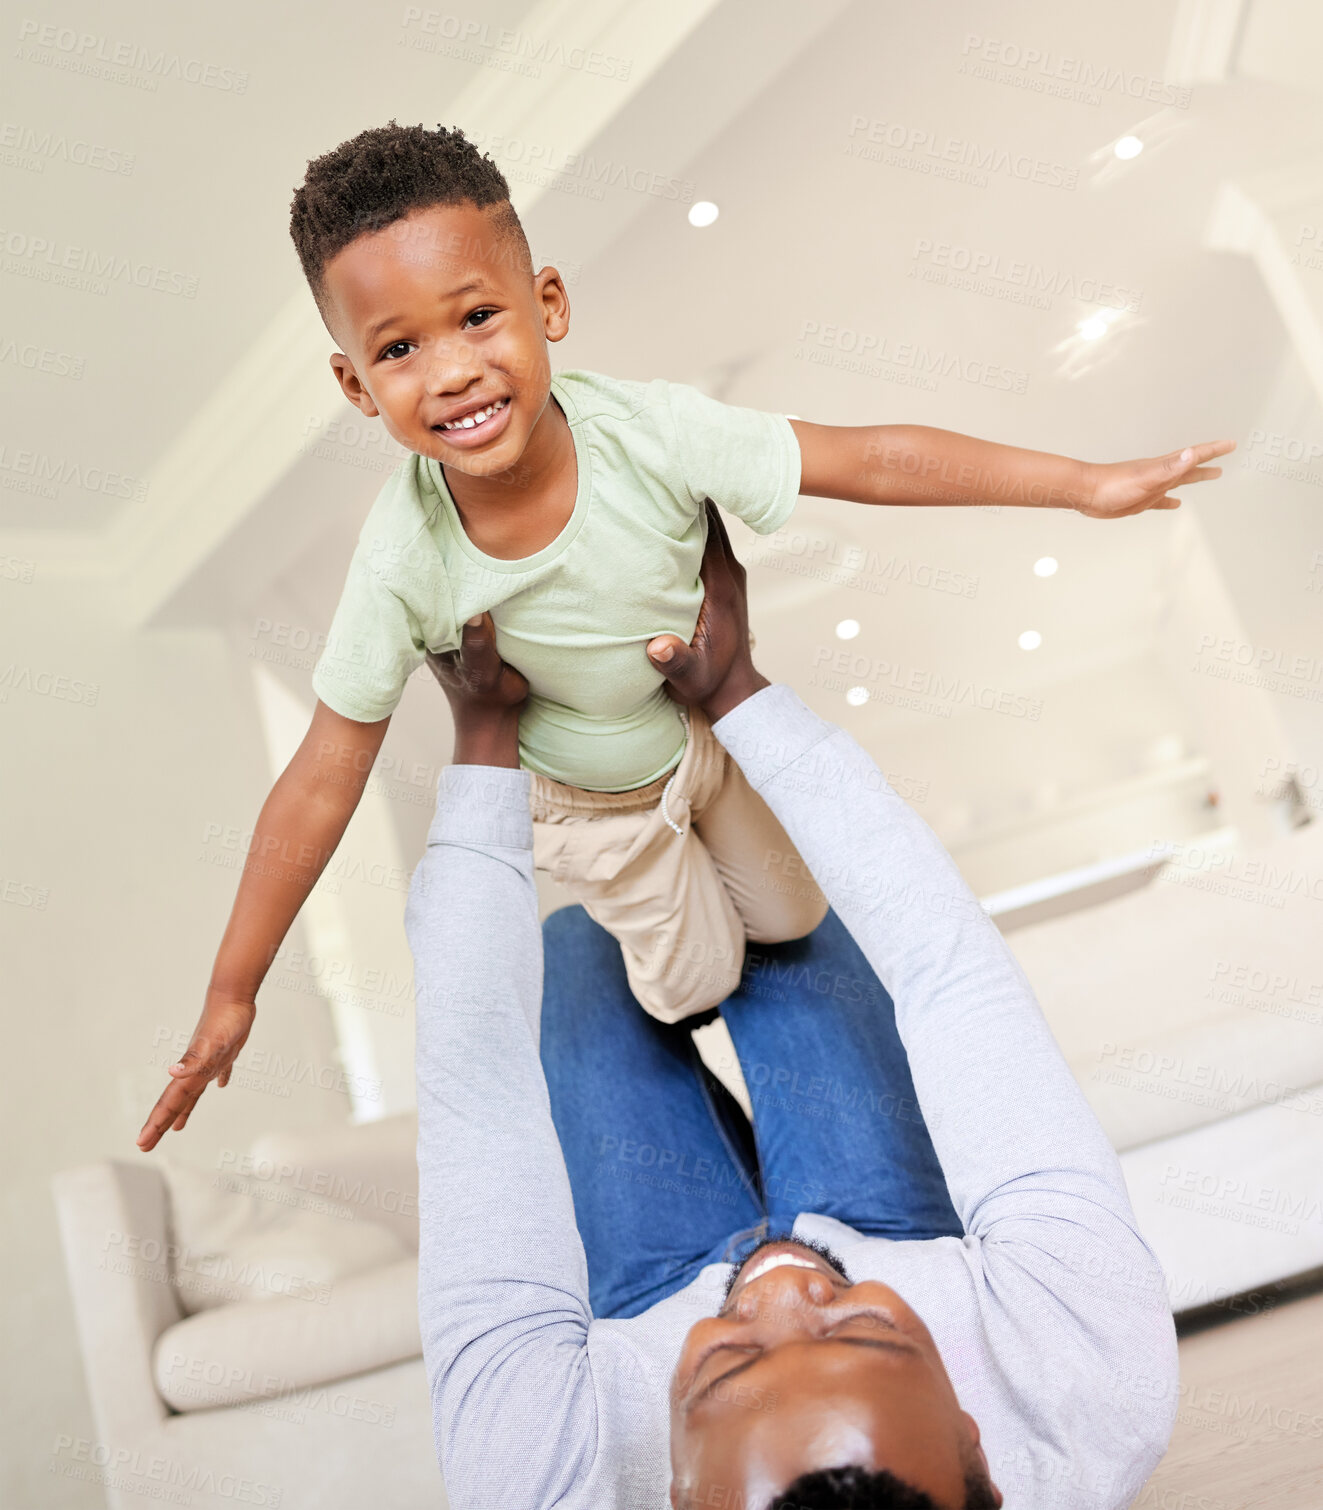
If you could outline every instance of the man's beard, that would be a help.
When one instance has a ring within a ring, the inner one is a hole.
[[[739,1277],[753,1260],[768,1247],[789,1242],[813,1251],[835,1270],[848,1285],[854,1283],[848,1275],[840,1258],[826,1245],[814,1240],[802,1239],[783,1234],[764,1239],[741,1263],[733,1267],[727,1279],[718,1314],[724,1308]]]

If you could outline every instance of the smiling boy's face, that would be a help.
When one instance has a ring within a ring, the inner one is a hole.
[[[516,252],[516,241],[501,234],[493,206],[482,209],[468,202],[422,209],[380,231],[364,234],[341,250],[324,268],[324,312],[333,336],[342,348],[330,361],[346,396],[368,417],[380,416],[388,433],[405,448],[475,477],[500,477],[520,460],[549,404],[550,365],[546,342],[560,340],[568,330],[569,304],[561,278],[553,267],[534,275]]]

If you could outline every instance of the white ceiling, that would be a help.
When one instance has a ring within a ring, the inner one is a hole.
[[[4,57],[4,120],[22,129],[132,158],[130,173],[113,173],[35,154],[41,171],[4,165],[6,238],[46,239],[60,260],[78,249],[164,273],[167,289],[185,283],[193,295],[139,288],[120,277],[101,293],[15,275],[15,256],[4,255],[5,330],[18,340],[72,354],[85,363],[81,379],[39,378],[0,363],[6,439],[53,458],[151,481],[170,444],[302,281],[287,229],[290,198],[308,160],[368,123],[423,109],[458,93],[472,71],[464,62],[402,49],[401,7],[238,1],[223,7],[166,7],[139,0],[107,8],[73,0],[59,9],[60,42],[43,50],[12,19],[7,29],[24,39]],[[64,486],[55,501],[4,500],[7,525],[98,531],[114,517],[120,505],[77,486]],[[121,83],[72,70],[122,46],[146,51],[146,62]],[[192,83],[174,74],[210,67],[241,90]],[[482,3],[496,25],[514,23],[526,5]],[[81,53],[69,40],[74,32],[98,39]]]
[[[540,258],[567,268],[574,320],[557,364],[697,382],[724,399],[833,423],[921,423],[1100,461],[1163,452],[1197,440],[1244,436],[1291,344],[1260,270],[1248,257],[1208,247],[1208,225],[1222,185],[1323,163],[1315,85],[1320,24],[1295,3],[1057,6],[1038,0],[988,7],[694,0],[666,8],[614,0],[474,5],[488,39],[467,62],[402,6],[237,3],[207,11],[121,4],[113,19],[71,0],[61,24],[91,33],[102,56],[122,44],[247,77],[242,93],[140,71],[128,84],[74,70],[70,51],[12,52],[5,61],[5,121],[133,157],[132,172],[116,175],[36,153],[41,165],[0,161],[5,190],[2,335],[81,363],[76,379],[0,361],[1,447],[145,483],[147,498],[124,503],[68,481],[50,498],[0,492],[0,545],[150,621],[245,622],[276,600],[323,627],[339,589],[350,542],[389,461],[365,468],[363,445],[307,446],[341,408],[286,229],[289,197],[307,158],[386,118],[463,124],[519,143],[498,152]],[[785,557],[752,571],[761,649],[769,670],[802,686],[845,615],[865,626],[850,648],[868,657],[1030,695],[1147,653],[1162,606],[1173,519],[1159,515],[1105,525],[1049,511],[883,510],[805,499],[795,526],[836,545],[863,544],[896,575],[927,565],[979,582],[970,598],[891,581],[885,593],[807,581]],[[534,147],[559,158],[572,151],[676,180],[722,209],[714,227],[694,231],[676,199],[618,188],[590,198],[579,181],[550,186],[523,171]],[[197,281],[193,298],[113,282],[101,293],[30,277],[32,239],[116,256]],[[919,349],[966,372],[988,363],[1025,375],[1023,393],[1000,391],[954,373],[919,386],[904,360],[862,376],[804,333],[832,326],[885,350]],[[1032,266],[1058,289],[1039,305],[926,278],[929,243]],[[625,81],[546,61],[527,79],[509,65],[519,45],[581,39],[630,62]],[[1072,189],[1031,182],[1000,169],[955,179],[925,170],[950,142],[1075,176]],[[1099,307],[1077,291],[1086,282],[1139,292],[1139,307],[1094,346],[1079,343],[1076,326]],[[879,161],[858,153],[861,120],[932,144]],[[856,715],[864,732],[925,717],[876,702]],[[1043,86],[1074,60],[1105,79],[1098,87]],[[1148,144],[1137,160],[1116,162],[1110,143],[1134,131]],[[982,46],[1008,59],[991,79],[971,70]],[[1178,69],[1198,81],[1173,106],[1161,94]],[[1043,553],[1060,558],[1058,576],[1040,582],[1029,567]],[[1028,626],[1043,633],[1043,648],[1026,656],[1015,639]],[[1046,55],[1038,68],[1015,65],[1027,48]]]

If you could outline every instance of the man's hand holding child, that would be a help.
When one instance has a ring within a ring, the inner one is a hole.
[[[735,555],[718,508],[709,500],[706,505],[708,530],[700,574],[705,594],[691,642],[686,645],[676,634],[657,635],[646,647],[650,661],[667,679],[669,696],[683,705],[700,707],[712,723],[770,682],[753,667],[748,623],[746,571]]]

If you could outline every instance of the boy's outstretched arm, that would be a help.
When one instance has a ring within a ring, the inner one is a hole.
[[[1236,448],[1232,439],[1199,444],[1159,457],[1111,463],[1090,463],[1055,454],[1022,449],[923,425],[832,426],[790,420],[801,449],[801,494],[875,504],[904,505],[1004,505],[1072,509],[1096,519],[1122,517],[1152,509],[1177,509],[1182,501],[1169,492],[1173,487],[1219,478],[1222,468],[1203,464]]]
[[[338,845],[357,806],[391,720],[360,724],[339,715],[319,700],[307,735],[273,788],[260,813],[232,912],[221,943],[200,1017],[185,1054],[169,1071],[172,1079],[153,1108],[136,1142],[146,1152],[155,1147],[167,1129],[182,1130],[207,1084],[216,1077],[224,1087],[253,1024],[256,993],[288,929]]]

